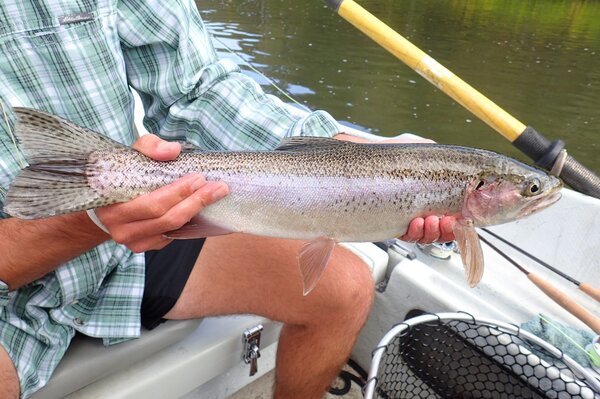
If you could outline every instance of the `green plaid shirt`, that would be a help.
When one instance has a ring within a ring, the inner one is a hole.
[[[186,140],[206,149],[272,149],[286,136],[305,135],[331,136],[338,131],[338,125],[327,113],[315,112],[302,117],[292,116],[278,99],[264,94],[256,83],[241,73],[232,61],[218,59],[192,0],[53,0],[0,0],[0,97],[9,125],[15,124],[10,106],[28,106],[57,114],[127,144],[134,143],[132,87],[140,93],[146,112],[144,122],[147,129],[169,140]],[[19,371],[23,397],[27,396],[45,384],[64,353],[75,331],[103,339],[108,344],[140,336],[139,310],[144,287],[144,254],[135,254],[111,240],[57,268],[44,277],[11,293],[0,281],[0,342],[9,352]],[[4,116],[0,116],[0,218],[7,218],[1,208],[7,189],[25,161],[11,138]]]

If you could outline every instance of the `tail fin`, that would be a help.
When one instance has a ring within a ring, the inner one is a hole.
[[[21,171],[10,187],[3,210],[12,216],[28,219],[34,219],[94,208],[109,203],[88,185],[86,169],[90,153],[98,150],[124,147],[119,143],[90,130],[76,125],[60,117],[29,108],[13,108],[17,119],[15,133],[30,165]]]

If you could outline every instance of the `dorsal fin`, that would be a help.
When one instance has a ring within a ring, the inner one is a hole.
[[[295,137],[284,138],[276,149],[278,151],[311,151],[328,149],[342,145],[353,144],[348,142],[326,137],[297,136]]]

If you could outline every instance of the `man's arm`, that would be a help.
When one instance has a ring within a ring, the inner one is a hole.
[[[0,220],[0,251],[2,258],[0,265],[0,280],[7,284],[10,290],[14,290],[43,276],[65,262],[94,247],[109,238],[107,234],[97,228],[84,212],[70,214],[38,220],[25,220],[14,218]]]
[[[242,73],[237,65],[229,59],[218,59],[207,30],[200,18],[193,0],[181,0],[175,4],[158,0],[147,0],[143,8],[137,7],[135,2],[119,1],[119,19],[118,28],[129,84],[139,93],[145,108],[144,124],[147,130],[169,140],[185,140],[205,149],[222,150],[266,150],[276,148],[283,137],[298,136],[323,136],[330,137],[339,131],[339,125],[332,116],[321,110],[300,115],[292,112],[280,99],[265,93],[255,81]]]

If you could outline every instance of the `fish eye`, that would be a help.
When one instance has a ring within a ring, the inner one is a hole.
[[[539,194],[541,191],[541,185],[540,181],[536,178],[535,178],[528,182],[527,187],[524,193],[525,195],[529,196],[533,196]]]

